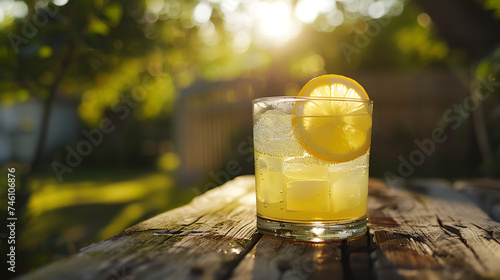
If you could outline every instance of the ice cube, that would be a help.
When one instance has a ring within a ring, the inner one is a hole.
[[[258,155],[257,154],[256,165],[257,196],[257,197],[261,202],[266,203],[274,203],[278,202],[282,200],[283,187],[282,160],[279,158],[274,157],[266,156],[266,160]]]
[[[299,211],[326,212],[330,211],[329,184],[327,180],[298,180],[294,181],[288,182],[287,186],[286,203],[287,211]]]
[[[317,159],[313,157],[309,156],[303,156],[299,157],[295,157],[285,160],[283,165],[283,169],[285,176],[291,180],[327,180],[328,170],[327,165],[321,162]]]
[[[367,153],[350,161],[339,163],[331,164],[329,167],[329,172],[334,174],[346,172],[346,170],[354,169],[355,168],[361,165],[365,165],[368,166],[369,164],[369,150]]]
[[[296,156],[304,154],[304,150],[295,138],[292,126],[292,120],[291,116],[281,112],[273,110],[267,111],[259,117],[254,126],[254,147],[256,151],[271,155],[288,156]]]
[[[351,169],[336,170],[336,172],[330,174],[330,179],[332,183],[332,197],[331,195],[333,211],[338,212],[357,207],[366,201],[368,180],[367,168],[364,164],[355,168]]]
[[[293,110],[295,102],[278,102],[276,105],[276,110],[287,114],[291,114]]]

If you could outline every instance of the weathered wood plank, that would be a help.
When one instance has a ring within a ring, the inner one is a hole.
[[[261,236],[255,229],[255,209],[254,176],[247,176],[238,178],[195,199],[187,205],[164,213],[136,225],[111,238],[85,248],[70,258],[51,264],[21,278],[22,279],[111,279],[126,276],[135,277],[135,279],[165,279],[167,275],[171,279],[225,279],[246,253],[254,247],[255,243]]]
[[[389,189],[382,181],[371,180],[368,208],[369,228],[368,234],[354,240],[319,243],[295,242],[262,235],[256,232],[254,177],[245,175],[194,199],[190,204],[164,213],[136,225],[111,238],[89,246],[74,256],[44,267],[20,279],[366,279],[465,279],[500,278],[500,224],[494,221],[471,201],[454,191],[446,181],[428,180],[410,180],[405,189]]]
[[[409,279],[437,279],[448,278],[459,279],[500,278],[500,241],[495,234],[500,232],[500,224],[493,220],[472,202],[463,196],[453,191],[450,184],[444,181],[428,180],[415,180],[408,182],[406,190],[400,189],[390,189],[386,190],[370,189],[369,208],[370,233],[374,236],[374,240],[377,245],[375,268],[376,273],[379,278],[394,277]]]

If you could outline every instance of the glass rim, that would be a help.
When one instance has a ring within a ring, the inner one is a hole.
[[[261,97],[253,99],[252,102],[254,104],[259,102],[263,102],[268,101],[268,102],[287,101],[309,101],[313,100],[330,101],[351,102],[360,103],[373,104],[373,100],[359,99],[350,98],[332,97],[320,97],[300,96],[271,96],[267,97]]]

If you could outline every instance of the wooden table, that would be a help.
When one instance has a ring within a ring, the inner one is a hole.
[[[256,231],[254,181],[254,176],[241,176],[196,198],[189,204],[164,213],[136,225],[109,239],[90,245],[71,257],[43,267],[20,279],[110,279],[124,280],[142,279],[373,279],[500,279],[500,223],[493,220],[476,204],[452,188],[449,182],[442,180],[408,180],[404,188],[390,188],[380,181],[371,179],[368,204],[369,232],[363,237],[348,241],[335,241],[324,243],[294,242],[262,235]],[[469,184],[458,184],[465,191]]]

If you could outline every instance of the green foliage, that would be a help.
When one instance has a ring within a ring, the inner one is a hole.
[[[1,45],[0,54],[2,65],[0,72],[0,99],[3,105],[26,101],[26,90],[34,97],[44,99],[53,91],[58,95],[80,100],[79,113],[85,124],[95,127],[106,111],[112,110],[115,104],[141,87],[145,89],[144,80],[154,80],[154,85],[147,88],[147,99],[141,101],[135,116],[141,119],[155,118],[168,115],[179,89],[189,86],[197,79],[212,81],[233,79],[266,69],[273,63],[269,57],[277,55],[272,51],[273,41],[281,40],[270,32],[265,39],[258,31],[272,30],[279,22],[267,18],[268,25],[264,29],[254,30],[236,28],[240,21],[235,21],[236,11],[242,16],[256,16],[246,10],[251,6],[244,2],[226,3],[210,2],[209,21],[195,17],[195,11],[202,3],[198,1],[158,0],[126,1],[110,0],[73,0],[62,6],[56,6],[49,1],[27,0],[28,13],[23,17],[6,17],[0,26]],[[321,49],[314,50],[315,46],[302,44],[298,39],[289,43],[288,52],[300,52],[293,56],[298,60],[286,61],[280,71],[287,72],[289,67],[291,75],[309,77],[321,72],[331,49],[331,44],[318,45]],[[339,2],[331,12],[320,12],[308,31],[313,35],[323,34],[326,41],[330,36],[323,32],[343,33],[343,28],[335,28],[343,22],[332,22],[332,15],[340,16],[349,30],[359,20],[363,22],[371,18],[361,11],[361,7]],[[402,1],[398,1],[387,13],[392,14],[394,9],[402,9]],[[249,34],[253,43],[247,44]],[[259,21],[252,24],[260,28]],[[262,43],[264,39],[268,40],[267,46]],[[237,8],[230,7],[237,3]]]
[[[483,5],[486,10],[493,10],[496,18],[500,19],[500,1],[496,0],[486,0]]]
[[[158,117],[170,109],[176,93],[176,89],[172,76],[172,66],[180,61],[186,63],[195,62],[185,58],[193,51],[184,43],[170,44],[177,39],[188,40],[189,30],[180,26],[178,20],[169,20],[148,22],[145,2],[108,0],[110,1],[69,1],[65,6],[59,7],[49,3],[46,7],[41,6],[35,1],[27,1],[29,12],[25,17],[12,20],[11,24],[0,29],[0,35],[3,41],[0,48],[0,58],[3,64],[0,71],[0,99],[3,105],[7,105],[27,100],[26,92],[31,93],[33,97],[43,99],[53,90],[59,95],[82,100],[79,110],[81,118],[89,125],[95,126],[106,111],[123,96],[129,94],[137,87],[147,88],[147,99],[141,104],[137,114],[142,118]],[[145,76],[155,77],[154,85],[144,86]],[[188,86],[195,78],[183,78],[182,86]]]
[[[429,63],[437,61],[441,61],[449,54],[449,50],[445,42],[436,38],[430,29],[416,24],[415,25],[403,28],[395,34],[398,46],[405,53],[412,53],[425,63]]]

